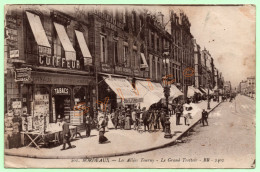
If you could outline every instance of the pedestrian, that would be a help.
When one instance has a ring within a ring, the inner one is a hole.
[[[142,117],[142,120],[144,124],[144,130],[145,132],[147,127],[148,130],[149,132],[149,119],[148,121],[149,117],[149,112],[148,109],[147,111],[145,107],[144,109]]]
[[[109,140],[104,136],[105,134],[106,120],[105,121],[104,116],[101,116],[99,120],[99,144],[105,143],[105,142]]]
[[[118,120],[119,116],[119,108],[117,108],[114,114],[114,119],[113,117],[114,125],[114,126],[116,130],[119,123],[119,118]]]
[[[208,112],[206,111],[204,110],[206,109],[203,109],[202,114],[202,122],[203,126],[205,126],[204,121],[207,125],[208,127],[208,121],[207,120],[208,116]]]
[[[134,108],[131,113],[131,115],[133,123],[134,130],[136,130],[137,124],[137,120],[135,119],[137,119],[136,115],[137,117],[137,113],[136,110],[138,109]]]
[[[69,147],[67,148],[72,148],[70,141],[71,133],[70,134],[69,124],[65,118],[64,116],[63,119],[62,131],[63,137],[63,148],[60,150],[65,150],[66,146],[67,143]]]
[[[151,130],[153,132],[155,128],[154,126],[155,124],[155,110],[151,110],[149,114],[149,119],[148,119],[150,132]]]
[[[89,114],[88,116],[87,114],[86,119],[86,124],[85,122],[86,130],[86,137],[90,137],[91,130],[92,120],[92,119]]]
[[[180,111],[180,108],[181,104],[178,104],[175,110],[176,116],[176,125],[180,125],[181,109]]]
[[[187,101],[187,103],[183,105],[183,109],[184,109],[183,113],[184,121],[185,125],[188,125],[189,126],[191,122],[190,121],[191,117],[192,119],[191,115],[191,112],[189,112],[193,109],[192,108],[189,101]]]
[[[160,131],[160,122],[159,124],[160,120],[160,115],[159,110],[156,110],[155,115],[155,129],[159,129]]]
[[[123,128],[124,130],[124,123],[125,117],[124,116],[125,112],[123,110],[122,112],[120,111],[118,119],[119,119],[119,123],[121,131]]]
[[[163,133],[165,130],[165,125],[166,119],[166,115],[163,109],[164,108],[161,108],[160,117],[161,124],[163,129]]]
[[[127,130],[131,130],[131,121],[130,114],[130,110],[128,109],[126,113],[125,122],[124,129]]]
[[[110,115],[111,115],[111,121],[113,125],[114,127],[115,125],[115,120],[114,122],[115,114],[115,110],[113,108],[112,111]]]

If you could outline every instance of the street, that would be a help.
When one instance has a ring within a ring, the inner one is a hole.
[[[198,168],[202,167],[209,168],[231,168],[235,166],[238,168],[250,168],[254,160],[255,156],[255,105],[254,101],[247,97],[238,95],[236,99],[236,110],[235,107],[235,101],[231,102],[224,102],[209,115],[209,126],[203,127],[200,125],[196,126],[190,136],[183,139],[184,142],[174,146],[137,155],[131,155],[135,158],[143,158],[152,157],[159,160],[163,157],[167,161],[172,161],[169,159],[176,159],[180,158],[181,163],[177,162],[174,163],[170,162],[168,167],[175,168],[186,168],[190,165],[193,168]],[[195,162],[182,162],[186,159],[190,159],[190,158],[198,160]],[[209,162],[205,162],[204,159],[206,160],[210,157]],[[157,164],[150,164],[155,168]]]
[[[9,156],[5,156],[5,162],[15,162],[15,165],[6,163],[6,166],[33,167],[46,167],[46,165],[56,168],[61,167],[81,168],[86,167],[96,168],[101,166],[104,168],[125,168],[129,167],[140,168],[235,168],[252,168],[252,165],[255,159],[255,100],[253,100],[248,97],[238,95],[232,103],[227,101],[222,103],[213,111],[209,114],[209,126],[201,127],[200,123],[191,130],[187,137],[182,138],[182,141],[176,145],[143,153],[130,155],[119,157],[112,157],[107,159],[101,159],[93,161],[77,159],[72,160],[68,159],[64,160],[58,159],[54,160],[25,158],[20,158]],[[104,162],[100,165],[101,160]],[[127,163],[119,163],[121,162],[129,162]]]

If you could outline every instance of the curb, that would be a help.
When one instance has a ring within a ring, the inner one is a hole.
[[[67,156],[63,156],[43,155],[39,156],[35,155],[23,154],[8,152],[5,151],[4,154],[9,156],[13,156],[29,158],[46,159],[78,159],[97,158],[103,158],[119,156],[123,156],[133,154],[141,153],[151,151],[157,149],[163,148],[168,146],[177,144],[176,141],[181,139],[182,137],[186,135],[186,133],[198,124],[201,120],[201,117],[200,119],[190,126],[182,133],[175,139],[169,142],[170,143],[163,144],[159,146],[149,147],[151,148],[142,149],[131,151],[116,153],[103,154],[93,155],[87,155],[89,156],[81,155]],[[208,111],[209,114],[217,107],[223,102],[221,100],[215,107]]]

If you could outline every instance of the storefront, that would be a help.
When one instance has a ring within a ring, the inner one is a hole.
[[[143,102],[140,104],[142,109],[144,106],[147,110],[153,104],[158,102],[163,98],[164,98],[163,88],[160,83],[156,83],[152,82],[149,80],[144,81],[142,80],[137,80],[136,83],[136,87],[139,92],[140,96],[143,98]]]
[[[108,106],[106,108],[110,111],[118,107],[131,108],[135,106],[135,107],[139,107],[141,102],[143,102],[143,98],[140,95],[140,94],[132,85],[128,80],[122,77],[118,77],[112,76],[114,77],[108,76],[102,76],[101,79],[102,79],[100,82],[104,81],[105,83],[99,85],[99,107],[101,107],[104,111],[104,106]],[[107,104],[103,104],[105,103],[104,101],[106,97],[109,100]]]

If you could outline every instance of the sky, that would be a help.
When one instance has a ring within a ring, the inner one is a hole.
[[[202,49],[207,48],[214,59],[214,63],[217,68],[223,74],[225,81],[231,81],[232,87],[237,87],[240,81],[245,80],[249,76],[255,76],[256,67],[255,54],[255,7],[253,6],[180,6],[171,8],[176,11],[181,9],[189,18],[191,25],[191,32],[195,39]]]

